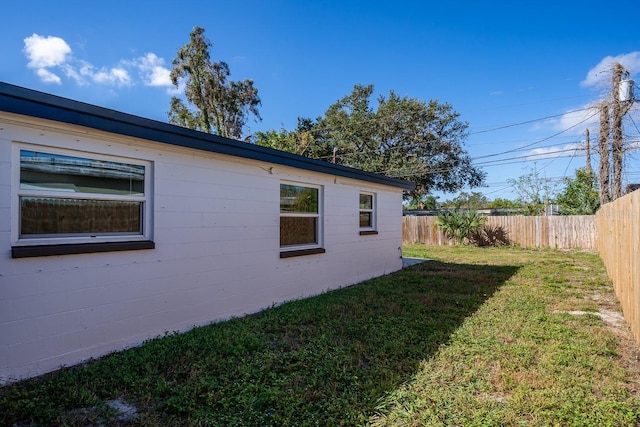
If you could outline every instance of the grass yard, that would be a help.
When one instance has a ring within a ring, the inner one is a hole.
[[[0,389],[0,425],[201,425],[224,426],[320,426],[525,425],[626,426],[640,424],[640,353],[620,315],[619,308],[599,258],[591,253],[511,248],[434,247],[414,245],[403,248],[405,256],[434,259],[393,274],[304,300],[290,302],[250,316],[152,340],[135,349],[117,353],[79,367],[67,369]]]

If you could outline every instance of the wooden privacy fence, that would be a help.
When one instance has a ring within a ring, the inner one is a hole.
[[[598,251],[606,267],[609,276],[613,281],[615,292],[621,304],[625,318],[631,329],[637,342],[640,343],[640,263],[638,257],[640,253],[640,191],[636,191],[601,207],[596,216],[597,231],[599,236],[598,243]]]
[[[508,243],[524,247],[546,247],[562,249],[578,248],[595,250],[597,237],[594,216],[489,216],[485,225],[487,229],[506,236]],[[422,243],[426,245],[447,245],[453,243],[435,226],[436,216],[404,216],[403,221],[403,243],[407,244],[416,243]]]

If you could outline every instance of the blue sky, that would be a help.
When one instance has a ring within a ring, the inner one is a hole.
[[[0,34],[0,81],[10,83],[166,122],[170,98],[175,92],[167,76],[177,49],[186,43],[193,26],[202,26],[213,43],[212,60],[228,62],[233,80],[253,79],[261,97],[262,122],[249,122],[249,132],[296,127],[298,117],[319,117],[333,102],[350,93],[355,84],[375,84],[376,95],[388,95],[390,89],[403,96],[450,103],[470,126],[466,147],[475,162],[487,172],[487,187],[471,190],[483,192],[490,199],[515,196],[507,181],[536,169],[558,189],[562,189],[561,179],[585,164],[584,141],[584,129],[590,129],[592,147],[597,143],[598,119],[590,107],[609,94],[612,62],[621,62],[636,81],[636,98],[640,97],[640,32],[635,24],[640,13],[638,0],[622,0],[610,5],[597,1],[446,2],[424,1],[339,1],[193,0],[188,2],[148,1],[3,1],[4,22]],[[637,102],[623,123],[629,147],[640,146],[640,114]],[[625,159],[625,182],[640,182],[640,152],[631,149]],[[438,194],[443,201],[456,194]],[[598,156],[592,155],[593,167],[597,168]]]

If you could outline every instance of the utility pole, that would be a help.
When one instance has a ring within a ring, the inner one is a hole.
[[[586,156],[586,171],[589,176],[593,175],[593,171],[591,163],[590,139],[590,137],[589,129],[587,128],[586,127],[585,133]]]
[[[599,163],[599,174],[600,196],[600,204],[603,205],[610,202],[610,186],[609,181],[610,177],[609,154],[608,144],[609,136],[609,110],[607,101],[602,101],[599,106],[600,112],[599,149],[599,154],[600,158]]]
[[[613,70],[612,82],[613,86],[613,106],[612,129],[612,151],[613,173],[613,200],[622,196],[622,176],[623,158],[622,123],[623,112],[621,102],[619,98],[619,93],[620,83],[624,69],[621,64],[615,62]]]

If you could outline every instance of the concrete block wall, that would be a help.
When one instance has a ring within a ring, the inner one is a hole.
[[[401,211],[402,189],[206,152],[129,138],[79,127],[0,113],[0,384],[37,375],[139,344],[149,338],[253,312],[280,302],[309,296],[401,269],[402,220]],[[147,161],[152,163],[153,195],[152,236],[156,249],[11,259],[12,229],[17,212],[12,187],[17,185],[17,165],[11,161],[16,142]],[[279,184],[284,180],[323,186],[324,254],[280,259],[279,242]],[[376,193],[378,235],[359,236],[359,195],[360,191]]]

